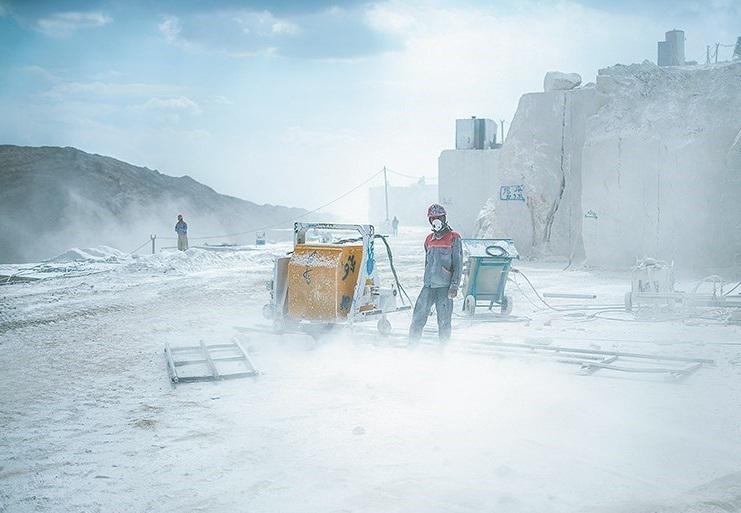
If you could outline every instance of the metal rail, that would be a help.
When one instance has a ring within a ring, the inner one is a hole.
[[[490,342],[486,345],[494,346],[515,348],[536,350],[549,351],[563,353],[592,354],[598,354],[608,356],[614,356],[635,358],[642,359],[670,361],[695,363],[712,364],[716,363],[711,359],[670,356],[614,351],[592,350],[591,349],[573,348],[557,346],[543,346],[537,345],[497,342]]]

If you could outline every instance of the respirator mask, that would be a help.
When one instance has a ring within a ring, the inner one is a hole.
[[[443,229],[444,225],[444,223],[439,219],[433,219],[431,223],[433,231],[438,232]]]

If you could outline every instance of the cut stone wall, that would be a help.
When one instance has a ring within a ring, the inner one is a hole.
[[[492,194],[482,205],[477,224],[479,236],[512,237],[524,256],[568,258],[571,262],[626,267],[645,255],[674,261],[682,267],[735,265],[741,263],[741,72],[741,63],[706,66],[663,68],[646,62],[629,66],[618,65],[600,71],[596,83],[572,90],[526,94],[522,97],[500,155],[499,170],[491,185]],[[525,201],[504,200],[497,194],[501,185],[522,184]]]
[[[585,218],[583,231],[587,262],[600,265],[625,266],[646,255],[674,261],[679,267],[732,266],[738,258],[741,194],[738,166],[735,162],[733,146],[741,127],[741,64],[714,67],[662,68],[650,63],[616,66],[599,71],[596,88],[609,100],[601,111],[587,121],[587,136],[583,150],[583,209],[595,212],[597,217]]]
[[[602,101],[594,86],[579,89],[526,94],[522,97],[501,152],[499,170],[493,185],[493,193],[486,210],[481,213],[479,224],[483,237],[512,237],[524,256],[556,255],[574,258],[583,258],[583,245],[581,239],[581,150],[584,140],[586,119],[597,111]],[[524,201],[508,199],[506,194],[500,194],[502,187],[523,186]]]

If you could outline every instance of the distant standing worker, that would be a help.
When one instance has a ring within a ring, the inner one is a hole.
[[[188,227],[187,223],[183,219],[182,213],[177,218],[178,220],[175,226],[175,230],[177,234],[178,238],[178,250],[182,251],[186,251],[188,248],[188,242],[187,233]]]
[[[395,215],[392,221],[392,231],[394,236],[397,236],[398,234],[399,220]]]
[[[410,327],[409,336],[411,341],[419,340],[433,305],[436,305],[438,330],[440,340],[445,341],[449,339],[451,334],[451,322],[453,307],[453,299],[457,296],[462,270],[462,243],[460,234],[452,230],[447,222],[447,215],[444,207],[438,204],[433,204],[428,209],[428,220],[432,228],[432,233],[427,236],[424,245],[426,254],[423,287],[417,299],[414,309],[412,323]]]

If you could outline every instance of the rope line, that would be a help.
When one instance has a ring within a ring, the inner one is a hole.
[[[422,178],[426,180],[433,180],[437,177],[430,177],[423,175],[421,175],[415,176],[400,172],[393,170],[389,168],[386,168],[387,172],[400,176],[411,179],[420,180],[418,179]]]
[[[127,253],[129,255],[131,255],[135,253],[146,245],[151,242],[151,239],[146,241],[135,249]]]
[[[264,231],[273,228],[279,227],[306,217],[315,213],[329,206],[346,197],[371,181],[378,176],[383,173],[383,170],[379,170],[361,183],[332,200],[316,208],[298,216],[268,225],[261,227],[241,232],[227,234],[207,236],[197,237],[190,237],[191,240],[202,240],[233,237]],[[177,237],[158,237],[158,239],[169,240],[177,240]]]

